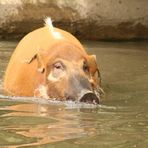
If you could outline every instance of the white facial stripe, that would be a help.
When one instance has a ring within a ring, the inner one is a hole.
[[[63,38],[61,34],[59,33],[61,32],[56,32],[54,29],[54,27],[52,23],[52,21],[50,17],[47,17],[45,20],[45,26],[47,26],[52,35],[55,39],[59,39]]]
[[[50,73],[47,78],[50,82],[51,81],[55,82],[59,80],[59,78],[52,77],[54,76]]]
[[[54,82],[59,81],[63,76],[64,78],[65,74],[64,72],[60,77],[57,78],[52,75],[52,73],[50,73],[47,78],[48,80]]]

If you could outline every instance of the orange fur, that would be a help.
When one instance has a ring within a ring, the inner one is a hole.
[[[34,96],[34,93],[38,86],[41,84],[45,85],[47,83],[46,80],[46,73],[43,72],[43,70],[47,71],[46,66],[57,57],[54,56],[58,54],[61,55],[59,56],[65,58],[69,58],[69,62],[71,60],[77,61],[82,58],[86,58],[88,61],[90,68],[90,73],[93,75],[94,85],[96,85],[95,78],[96,79],[94,75],[97,70],[97,66],[96,63],[92,57],[88,55],[87,54],[84,49],[80,42],[73,36],[69,33],[60,29],[56,28],[54,28],[55,31],[59,33],[63,37],[59,39],[55,39],[52,35],[47,26],[38,29],[30,33],[23,38],[17,46],[13,54],[12,55],[5,73],[4,82],[4,88],[9,94],[17,96]],[[72,54],[67,52],[69,51],[69,50],[74,52]],[[62,87],[58,89],[62,89]],[[52,87],[51,90],[52,92]]]

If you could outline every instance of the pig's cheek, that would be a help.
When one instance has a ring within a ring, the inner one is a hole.
[[[35,89],[34,93],[34,97],[36,97],[47,98],[48,100],[49,96],[47,94],[47,87],[42,85],[39,86],[39,87]]]

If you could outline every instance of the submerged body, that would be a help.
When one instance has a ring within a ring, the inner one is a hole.
[[[46,98],[54,98],[62,100],[68,99],[73,100],[80,100],[88,102],[92,102],[99,103],[99,97],[98,90],[100,87],[100,81],[101,80],[97,81],[98,77],[98,70],[95,57],[94,55],[88,55],[79,41],[73,36],[69,33],[60,29],[52,27],[52,25],[47,24],[46,26],[38,29],[30,33],[23,38],[18,45],[14,51],[10,60],[7,68],[5,73],[4,84],[4,89],[10,94],[16,96],[34,96]]]

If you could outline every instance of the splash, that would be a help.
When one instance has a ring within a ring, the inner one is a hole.
[[[56,99],[47,99],[36,97],[21,97],[9,96],[1,95],[0,93],[0,99],[14,101],[20,102],[31,103],[43,104],[56,105],[61,105],[65,106],[65,108],[69,109],[84,108],[95,108],[100,107],[100,105],[90,104],[85,103],[76,101],[60,101]]]

